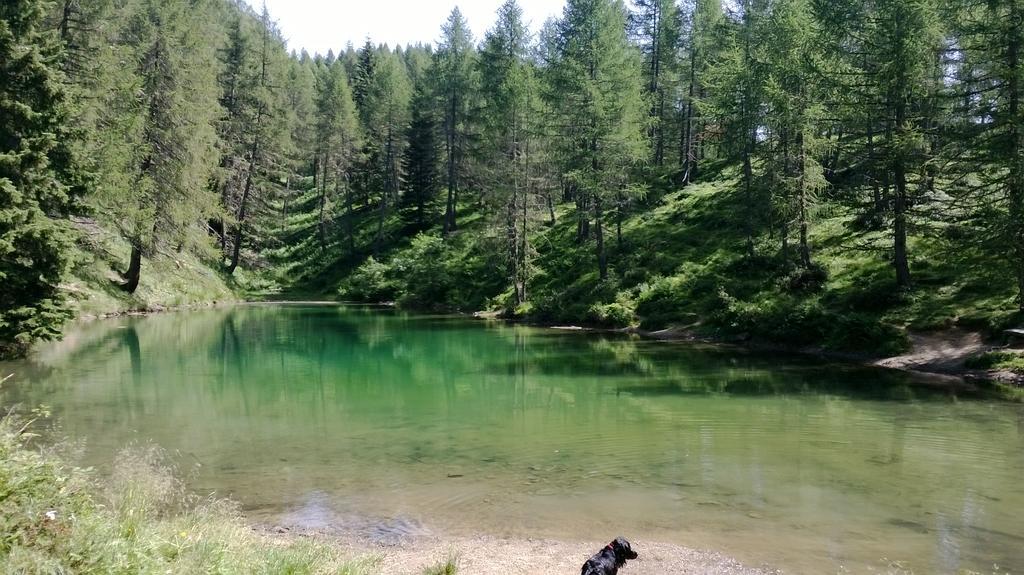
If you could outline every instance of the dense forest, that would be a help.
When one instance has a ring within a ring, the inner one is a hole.
[[[991,333],[1014,324],[1024,303],[1024,4],[1019,0],[660,0],[568,0],[561,17],[530,31],[515,0],[504,3],[484,38],[474,38],[457,7],[440,27],[437,44],[394,47],[367,42],[335,54],[289,53],[271,14],[236,0],[6,0],[0,10],[0,344],[6,354],[22,352],[35,340],[57,337],[80,297],[73,281],[96,259],[108,261],[116,276],[97,279],[128,296],[153,281],[152,267],[190,257],[205,262],[236,292],[314,295],[443,310],[491,310],[537,322],[689,329],[724,336],[891,355],[907,347],[907,332],[959,326]]]

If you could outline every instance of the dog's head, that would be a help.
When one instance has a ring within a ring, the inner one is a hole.
[[[624,564],[627,559],[636,559],[639,555],[634,551],[633,551],[629,542],[624,537],[618,537],[608,545],[615,554],[616,563],[620,565]]]

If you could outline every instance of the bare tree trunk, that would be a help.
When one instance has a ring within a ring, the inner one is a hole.
[[[894,206],[894,258],[893,263],[895,268],[897,287],[901,289],[908,289],[912,286],[907,251],[907,224],[906,220],[907,196],[906,161],[905,153],[902,148],[905,144],[900,142],[901,149],[895,151],[892,155],[895,191]],[[901,94],[897,94],[895,98],[894,120],[897,133],[901,133],[904,129],[906,118],[906,103]]]
[[[1009,204],[1009,214],[1014,254],[1013,266],[1017,282],[1019,311],[1024,312],[1024,132],[1022,132],[1020,112],[1021,88],[1020,56],[1021,46],[1021,26],[1019,21],[1010,24],[1007,45],[1007,91],[1009,128],[1010,152],[1010,167],[1007,182],[1007,192]],[[1014,2],[1010,7],[1015,9],[1018,3]]]
[[[446,208],[443,230],[444,234],[447,235],[456,231],[457,187],[457,178],[456,139],[457,121],[456,117],[457,111],[457,96],[453,95],[450,98],[450,105],[446,130],[448,185]]]
[[[138,287],[140,282],[142,257],[142,250],[133,240],[129,266],[128,269],[124,275],[126,280],[122,287],[124,291],[130,294],[134,294]]]
[[[603,233],[603,224],[602,220],[603,216],[602,205],[602,201],[599,195],[595,195],[594,199],[595,213],[595,228],[596,246],[599,268],[600,278],[602,281],[607,279],[608,275],[607,256],[605,249]]]
[[[799,170],[799,200],[800,252],[801,264],[804,269],[809,269],[811,265],[810,247],[809,245],[808,202],[806,186],[806,149],[803,131],[798,134],[799,153],[797,169]]]
[[[694,104],[697,83],[696,72],[698,55],[695,43],[691,46],[690,59],[690,79],[688,89],[687,103],[682,133],[681,160],[681,165],[684,171],[682,184],[686,185],[694,182],[698,175],[698,167],[697,156],[694,141],[694,117],[696,109]],[[696,42],[694,30],[691,42]]]
[[[233,239],[233,244],[231,260],[227,270],[228,275],[232,275],[239,264],[241,248],[243,241],[243,228],[246,217],[247,207],[247,203],[251,192],[252,182],[252,166],[247,175],[246,182],[240,204]]]
[[[319,202],[318,229],[319,243],[322,250],[326,250],[327,245],[326,222],[326,166],[323,166],[323,171],[319,181]]]

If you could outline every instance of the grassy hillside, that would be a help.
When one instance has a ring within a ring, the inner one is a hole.
[[[145,311],[237,301],[248,292],[267,288],[255,275],[239,269],[234,277],[224,276],[213,252],[200,257],[187,250],[176,252],[161,251],[152,257],[144,257],[140,285],[135,294],[127,294],[119,285],[124,282],[121,273],[129,261],[130,247],[119,237],[90,220],[75,221],[78,238],[71,275],[62,287],[70,298],[76,317],[91,317],[137,311]]]
[[[577,242],[575,217],[570,206],[560,206],[555,226],[538,223],[532,242],[536,252],[528,305],[511,310],[511,290],[506,289],[498,236],[466,204],[460,233],[443,242],[436,228],[413,240],[403,235],[396,217],[390,224],[389,243],[375,255],[368,251],[319,269],[316,283],[346,299],[396,302],[411,307],[440,307],[464,311],[495,310],[541,323],[570,323],[604,327],[681,328],[710,337],[888,356],[908,349],[907,331],[930,331],[959,326],[993,335],[1018,321],[1012,276],[1005,261],[965,248],[957,227],[920,229],[911,237],[910,254],[915,286],[909,293],[896,290],[886,228],[873,229],[856,218],[857,209],[834,201],[826,213],[817,214],[811,229],[814,270],[797,271],[795,238],[791,239],[790,262],[781,255],[781,239],[762,221],[753,257],[747,256],[743,220],[745,207],[735,170],[726,167],[711,181],[651,197],[623,221],[621,245],[617,239],[613,214],[605,222],[611,270],[607,281],[600,281],[592,242]]]

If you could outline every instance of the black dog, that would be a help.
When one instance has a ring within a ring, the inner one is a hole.
[[[582,567],[581,575],[617,575],[618,571],[625,563],[627,559],[636,559],[639,555],[632,550],[630,544],[626,539],[618,537],[599,552],[590,558]]]

